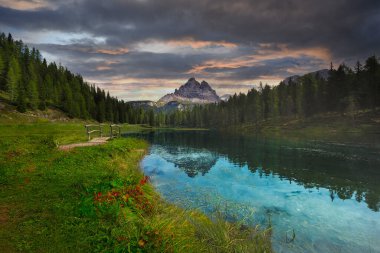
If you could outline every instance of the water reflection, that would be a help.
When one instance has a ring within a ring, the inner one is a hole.
[[[372,210],[379,211],[380,205],[380,153],[379,149],[373,149],[360,146],[350,146],[312,142],[304,143],[300,142],[296,143],[282,140],[264,139],[243,136],[223,135],[212,132],[175,132],[151,132],[141,135],[152,143],[163,144],[172,149],[173,154],[180,148],[193,148],[225,155],[234,163],[242,166],[246,164],[253,173],[261,168],[259,174],[264,175],[275,174],[284,179],[301,184],[306,188],[323,187],[330,190],[331,201],[338,197],[342,199],[350,199],[354,197],[358,202],[365,201]],[[198,172],[203,175],[211,169],[212,163],[194,166],[195,161],[183,159],[182,163],[187,164],[183,168],[189,176],[193,176]]]
[[[270,216],[274,226],[273,244],[277,252],[367,252],[380,252],[380,243],[376,240],[380,235],[380,215],[379,211],[380,195],[380,160],[378,150],[364,147],[319,143],[307,143],[223,135],[211,132],[152,132],[140,136],[148,139],[153,144],[150,153],[141,163],[145,173],[151,176],[156,187],[168,200],[185,206],[200,208],[207,212],[211,212],[222,205],[231,212],[231,216],[246,217],[255,209],[254,220],[266,225]],[[286,243],[285,235],[294,229],[298,238],[293,244]]]
[[[156,149],[155,154],[157,154],[166,160],[166,161],[174,163],[176,166],[186,172],[189,177],[194,177],[199,174],[203,176],[214,166],[218,157],[215,153],[210,152],[206,150],[201,150],[191,149],[187,147],[179,146],[166,146],[165,149]]]

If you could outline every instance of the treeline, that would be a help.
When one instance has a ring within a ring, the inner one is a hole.
[[[35,48],[30,49],[20,41],[14,40],[10,34],[6,36],[3,32],[0,36],[0,89],[8,94],[9,99],[17,108],[21,112],[32,109],[44,110],[48,107],[54,107],[62,110],[72,117],[86,119],[92,119],[102,122],[108,121],[118,123],[145,124],[157,126],[214,127],[220,127],[245,124],[257,124],[261,121],[272,118],[285,117],[309,117],[318,113],[333,112],[352,112],[358,109],[376,108],[380,106],[380,67],[379,60],[374,56],[368,58],[363,65],[359,61],[353,69],[343,64],[336,69],[331,66],[327,76],[316,73],[308,74],[294,80],[289,80],[274,87],[260,84],[260,88],[251,90],[246,94],[235,95],[227,101],[216,104],[195,106],[187,110],[168,113],[157,110],[134,107],[130,104],[111,96],[103,90],[84,81],[82,77],[55,63],[48,63]]]
[[[272,118],[285,117],[309,117],[319,113],[334,112],[350,113],[360,109],[368,109],[375,108],[380,106],[380,66],[378,58],[373,56],[366,59],[364,66],[358,61],[354,69],[342,64],[335,70],[331,64],[327,77],[319,74],[318,72],[308,74],[294,80],[290,80],[286,83],[282,82],[277,86],[273,87],[260,85],[259,89],[252,89],[246,94],[233,95],[227,102],[223,102],[206,106],[197,106],[190,110],[182,112],[178,111],[165,116],[165,123],[178,126],[199,127],[220,127],[244,124],[258,124],[260,121]]]
[[[39,51],[34,48],[30,49],[20,41],[15,41],[10,33],[7,37],[3,32],[0,36],[0,90],[5,91],[9,95],[9,99],[13,104],[17,106],[18,111],[23,112],[36,109],[45,110],[48,106],[58,108],[64,111],[71,117],[86,119],[92,119],[102,122],[106,121],[120,123],[128,122],[131,123],[153,123],[153,112],[145,111],[141,109],[131,107],[128,103],[111,96],[103,90],[99,88],[84,82],[82,76],[72,73],[65,68],[54,63],[47,63],[46,59],[43,59]]]

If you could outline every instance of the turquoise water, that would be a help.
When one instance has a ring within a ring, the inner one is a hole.
[[[226,214],[228,219],[245,219],[247,223],[254,224],[260,223],[264,228],[271,222],[273,229],[272,243],[275,252],[380,252],[380,155],[379,148],[314,142],[293,142],[238,136],[228,136],[207,132],[153,132],[140,136],[152,142],[149,154],[141,161],[141,166],[159,192],[169,201],[188,208],[198,208],[208,214],[220,209]],[[294,241],[290,240],[294,230],[295,236]]]

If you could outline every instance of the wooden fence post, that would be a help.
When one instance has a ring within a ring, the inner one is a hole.
[[[98,132],[99,132],[100,137],[103,137],[103,126],[100,124],[96,125],[85,125],[86,130],[88,139],[89,142],[91,139],[91,133]],[[92,127],[96,129],[91,130]]]

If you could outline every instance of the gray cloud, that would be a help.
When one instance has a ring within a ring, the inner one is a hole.
[[[315,70],[326,66],[330,60],[336,62],[361,60],[380,51],[380,1],[372,0],[355,1],[351,0],[322,1],[302,0],[261,0],[257,1],[245,0],[208,0],[196,1],[174,0],[114,0],[106,1],[76,0],[68,1],[46,0],[52,5],[35,9],[23,10],[16,9],[10,0],[9,5],[0,7],[0,29],[9,28],[22,38],[25,33],[38,32],[42,33],[59,32],[69,37],[69,41],[65,43],[56,42],[46,43],[28,41],[41,50],[57,57],[70,69],[92,79],[122,76],[126,78],[179,79],[186,79],[193,68],[210,61],[227,62],[249,55],[260,58],[256,64],[244,64],[237,66],[206,66],[198,76],[215,80],[240,82],[257,79],[263,76],[280,76],[285,77],[297,71]],[[236,44],[236,48],[219,53],[210,46],[192,53],[180,52],[144,52],[138,49],[137,45],[151,41],[160,41],[165,44],[170,41],[189,40],[190,37],[193,41],[210,41]],[[329,52],[328,56],[315,54],[290,54],[300,49],[316,50],[322,48]],[[262,49],[270,49],[274,59],[263,58]],[[126,52],[111,54],[104,50],[118,50],[126,47]],[[74,36],[70,38],[69,34],[86,34],[84,38]],[[286,51],[275,45],[286,45]],[[281,56],[276,58],[276,52]]]
[[[9,25],[24,29],[31,29],[38,30],[42,29],[57,30],[73,32],[87,32],[100,36],[105,36],[110,44],[118,45],[137,41],[149,38],[162,39],[171,39],[190,35],[202,40],[225,40],[238,43],[286,43],[292,46],[324,46],[330,49],[335,56],[346,57],[347,53],[361,55],[366,47],[379,49],[380,17],[379,19],[380,2],[375,0],[354,1],[350,0],[318,1],[287,0],[283,1],[267,0],[258,1],[242,0],[232,2],[228,0],[215,0],[191,1],[178,0],[146,1],[128,0],[98,1],[84,0],[77,1],[73,4],[59,6],[55,9],[40,9],[29,11],[23,11],[0,7],[0,22]]]

